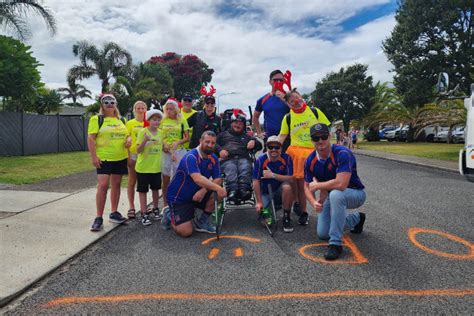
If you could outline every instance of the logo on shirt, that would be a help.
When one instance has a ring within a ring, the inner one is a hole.
[[[208,170],[212,170],[213,169],[213,165],[212,164],[208,164]]]
[[[283,171],[285,168],[285,166],[281,165],[279,168],[280,171]]]
[[[333,167],[332,163],[328,163],[328,170],[332,170],[333,168]]]

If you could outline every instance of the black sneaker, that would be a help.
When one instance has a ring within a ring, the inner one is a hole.
[[[155,208],[152,210],[153,214],[153,219],[157,221],[160,221],[162,218],[162,214],[160,212],[159,208]]]
[[[301,212],[299,203],[294,202],[296,203],[293,204],[293,211],[296,215],[301,216],[302,214],[302,210]]]
[[[342,246],[334,245],[330,244],[328,247],[328,251],[326,255],[324,256],[326,260],[335,260],[339,258],[339,257],[342,253]]]
[[[109,222],[120,224],[124,223],[127,219],[124,217],[117,211],[118,212],[112,212],[109,216]]]
[[[301,225],[308,225],[309,221],[309,217],[307,212],[302,212],[302,213],[299,218],[298,220],[298,224]]]
[[[102,230],[103,226],[103,218],[101,217],[96,217],[92,225],[90,230],[93,231],[98,231]]]
[[[358,234],[362,233],[364,224],[365,222],[366,217],[365,213],[360,212],[360,220],[358,224],[351,230],[351,233]]]
[[[292,222],[289,216],[285,214],[283,218],[283,231],[287,233],[290,233],[294,231],[294,229],[292,223]]]
[[[141,222],[143,226],[147,226],[152,224],[151,219],[150,221],[150,216],[148,214],[144,214],[143,216],[142,214],[142,218]]]

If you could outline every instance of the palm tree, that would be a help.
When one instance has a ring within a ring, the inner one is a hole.
[[[62,100],[67,99],[72,99],[72,105],[74,106],[78,106],[77,99],[80,98],[88,98],[92,99],[91,92],[90,90],[86,89],[86,87],[80,84],[76,83],[76,80],[73,78],[68,78],[68,87],[58,88],[57,91],[61,94]]]
[[[52,36],[56,33],[56,22],[52,13],[47,7],[41,6],[37,0],[2,0],[0,3],[0,27],[8,29],[12,29],[15,34],[19,39],[24,40],[31,36],[31,32],[26,20],[30,13],[33,13],[41,16],[45,22]]]
[[[98,76],[102,83],[102,92],[106,92],[109,86],[109,81],[112,77],[116,77],[125,74],[132,65],[132,58],[129,52],[115,43],[111,42],[105,43],[103,47],[99,49],[93,44],[86,41],[78,41],[73,47],[73,55],[80,58],[80,64],[72,67],[69,71],[69,76],[80,80],[89,78],[95,75]]]

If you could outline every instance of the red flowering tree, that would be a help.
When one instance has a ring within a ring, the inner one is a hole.
[[[189,94],[196,98],[200,96],[199,92],[202,85],[207,85],[212,79],[213,69],[209,68],[209,66],[199,58],[193,54],[182,56],[173,52],[168,52],[158,56],[154,56],[149,59],[148,63],[158,63],[166,65],[173,79],[173,88],[176,98],[181,99],[184,94]]]

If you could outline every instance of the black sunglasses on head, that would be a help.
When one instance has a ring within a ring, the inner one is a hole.
[[[314,142],[318,142],[320,139],[324,141],[328,139],[329,137],[329,135],[327,134],[319,136],[313,135],[312,134],[311,138]]]
[[[270,150],[280,150],[281,148],[281,146],[276,145],[272,146],[274,145],[269,145],[266,147]]]

